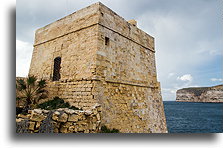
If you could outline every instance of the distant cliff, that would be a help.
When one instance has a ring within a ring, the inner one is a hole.
[[[199,87],[185,88],[178,90],[177,89],[176,96],[176,101],[181,102],[223,102],[223,85],[216,85],[218,86],[208,87]]]

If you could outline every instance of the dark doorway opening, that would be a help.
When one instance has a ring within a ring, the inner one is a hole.
[[[54,60],[54,64],[53,77],[53,81],[59,81],[60,77],[61,79],[60,73],[61,65],[60,67],[61,63],[61,57],[56,57]]]

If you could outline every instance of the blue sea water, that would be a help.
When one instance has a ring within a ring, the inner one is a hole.
[[[168,132],[171,133],[223,133],[223,103],[203,103],[185,102],[165,101],[164,102],[164,108],[166,117]]]

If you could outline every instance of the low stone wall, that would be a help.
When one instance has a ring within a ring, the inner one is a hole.
[[[57,96],[61,98],[66,102],[69,102],[70,105],[81,109],[86,110],[90,109],[96,102],[97,104],[97,100],[94,99],[92,92],[93,85],[93,81],[89,80],[79,80],[81,81],[65,82],[61,81],[53,82],[48,81],[47,83],[47,87],[49,94],[48,98],[50,99],[56,96]]]
[[[109,83],[101,83],[99,80],[97,86],[102,86],[95,89],[95,98],[99,100],[99,104],[101,104],[102,108],[102,124],[110,129],[114,129],[113,128],[117,129],[122,133],[167,133],[167,130],[165,117],[163,103],[161,97],[160,90],[154,87],[154,88],[139,86],[125,84]],[[103,86],[104,84],[106,87]]]
[[[45,89],[48,91],[48,97],[44,99],[40,100],[39,100],[38,104],[40,104],[53,99],[55,96],[59,97],[70,104],[72,106],[74,106],[81,109],[86,110],[90,109],[97,101],[93,96],[92,91],[94,83],[94,81],[90,80],[79,80],[77,81],[68,82],[60,81],[46,81],[47,86],[46,87]],[[24,107],[25,103],[24,100],[17,100],[16,102],[16,106],[19,107]],[[24,95],[21,92],[17,91],[16,94],[17,97],[20,97]],[[18,77],[16,77],[16,81],[17,80],[21,79],[26,80],[26,78]]]
[[[86,111],[67,109],[69,108],[64,108],[53,110],[46,110],[38,109],[30,110],[28,114],[26,115],[19,114],[16,119],[17,131],[15,132],[20,133],[97,133],[100,131],[101,123],[101,108],[99,105],[95,105],[91,110],[84,110]]]

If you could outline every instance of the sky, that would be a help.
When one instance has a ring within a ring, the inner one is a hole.
[[[223,51],[223,29],[222,12],[223,2],[220,0],[130,0],[101,0],[102,3],[127,20],[134,19],[138,22],[138,27],[155,38],[156,64],[158,79],[161,84],[161,88],[162,96],[164,101],[174,101],[176,98],[176,90],[188,87],[203,87],[223,84],[223,75],[222,71],[223,65],[222,57]],[[98,2],[98,0],[17,0],[16,7],[16,76],[27,76],[32,56],[34,37],[35,30],[53,22],[67,15],[92,4]]]

